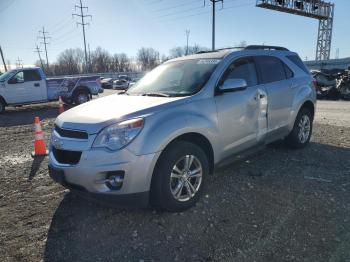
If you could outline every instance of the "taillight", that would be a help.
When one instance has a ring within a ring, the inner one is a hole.
[[[101,85],[101,79],[99,78],[97,78],[96,81],[98,85]]]
[[[312,82],[313,84],[313,86],[316,90],[317,88],[317,82],[314,78]]]

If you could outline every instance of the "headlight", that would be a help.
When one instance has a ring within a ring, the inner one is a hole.
[[[96,148],[100,147],[104,147],[108,148],[112,150],[116,150],[120,149],[130,143],[141,131],[144,124],[144,118],[136,118],[138,119],[133,119],[114,124],[103,129],[97,136],[92,146]]]

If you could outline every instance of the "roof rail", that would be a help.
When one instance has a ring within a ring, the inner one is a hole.
[[[256,49],[263,50],[269,50],[286,51],[290,51],[287,48],[278,46],[274,46],[258,45],[250,45],[246,47],[245,46],[245,50],[258,50]]]
[[[234,49],[245,49],[245,47],[224,47],[226,48],[221,48],[213,50],[200,51],[195,53],[196,54],[210,53],[220,51]]]

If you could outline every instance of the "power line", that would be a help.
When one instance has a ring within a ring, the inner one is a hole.
[[[84,10],[88,11],[88,7],[83,6],[82,4],[82,0],[80,0],[80,5],[75,5],[75,9],[79,8],[80,10],[80,14],[72,14],[73,17],[76,16],[81,18],[81,23],[79,22],[76,23],[82,25],[83,33],[84,44],[85,58],[85,70],[87,71],[88,60],[87,53],[86,43],[85,28],[86,25],[89,25],[89,23],[85,23],[83,18],[90,17],[91,20],[92,18],[92,16],[90,15],[84,15]]]
[[[169,19],[159,20],[159,22],[169,22],[178,20],[188,18],[202,15],[211,13],[213,11],[202,11],[204,12],[200,12],[189,15],[181,16]],[[228,9],[234,8],[238,8],[242,7],[251,6],[255,4],[252,2],[244,4],[243,4],[227,7],[225,7],[217,11],[222,12]]]
[[[193,4],[194,3],[198,3],[198,0],[193,1],[189,1],[187,0],[186,3],[184,3],[168,7],[155,10],[152,12],[157,12],[164,11],[172,9],[176,9],[176,8],[184,6]]]
[[[40,36],[37,38],[43,39],[43,42],[40,43],[44,44],[46,57],[46,62],[47,70],[49,70],[49,63],[47,51],[47,44],[50,44],[47,41],[48,38],[51,38],[47,36],[48,32],[46,31],[45,30],[44,25],[41,32],[40,30],[39,33],[43,35],[44,36]]]
[[[200,7],[196,7],[192,8],[179,11],[166,14],[159,16],[155,17],[158,18],[162,18],[164,17],[176,15],[182,13],[190,12],[194,10],[201,9],[204,7],[202,6],[198,6]]]

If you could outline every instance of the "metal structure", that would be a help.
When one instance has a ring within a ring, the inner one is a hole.
[[[319,20],[318,34],[316,52],[316,60],[326,60],[330,59],[332,36],[333,26],[334,8],[334,4],[320,0],[257,0],[256,6],[259,7],[273,10],[307,17],[317,19]]]
[[[48,32],[46,31],[45,30],[44,25],[41,32],[40,30],[39,33],[43,35],[38,37],[39,39],[43,39],[43,43],[42,41],[41,44],[44,44],[46,57],[46,61],[47,71],[49,71],[49,64],[47,50],[47,44],[50,44],[47,41],[48,38],[51,38],[47,36]]]
[[[75,5],[75,9],[80,9],[80,14],[72,14],[73,17],[76,16],[81,18],[81,23],[79,22],[77,22],[77,25],[82,25],[83,33],[84,44],[85,60],[85,71],[88,71],[88,67],[89,63],[88,59],[86,43],[85,28],[86,25],[89,25],[89,23],[85,23],[84,18],[89,17],[92,19],[92,16],[90,15],[86,15],[84,14],[84,10],[88,11],[88,7],[82,5],[82,0],[80,0],[80,5]]]
[[[37,44],[35,49],[37,50],[33,52],[37,52],[38,54],[39,59],[41,64],[41,66],[44,70],[44,68],[42,60],[40,53],[42,52]]]

